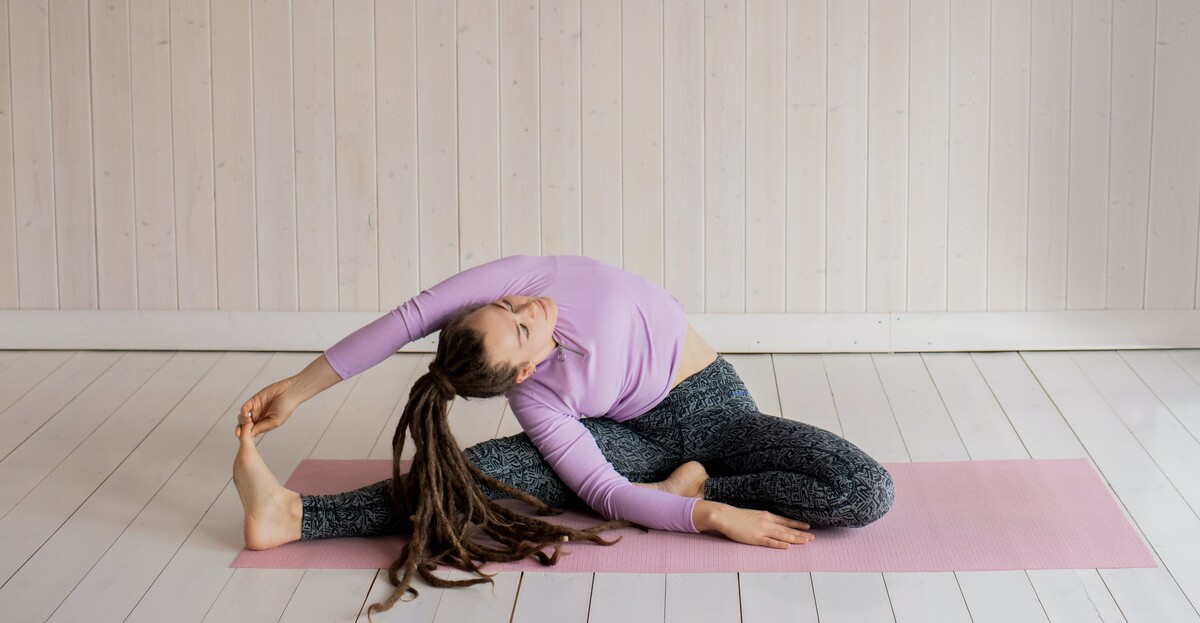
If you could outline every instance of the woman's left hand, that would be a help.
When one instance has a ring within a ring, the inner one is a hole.
[[[750,545],[760,545],[785,550],[793,544],[802,545],[816,539],[813,535],[802,531],[809,528],[808,523],[779,516],[764,510],[753,510],[734,507],[730,505],[701,499],[692,512],[692,520],[701,532],[711,529],[733,540]]]

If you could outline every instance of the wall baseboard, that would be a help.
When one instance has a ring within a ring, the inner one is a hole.
[[[1200,310],[1084,310],[1074,311],[923,312],[901,313],[726,313],[689,314],[689,323],[717,350],[723,353],[785,352],[790,353],[1158,349],[1200,347]],[[383,315],[377,312],[180,311],[66,310],[0,310],[0,350],[323,351],[351,332]],[[407,345],[399,352],[435,352],[437,333]]]

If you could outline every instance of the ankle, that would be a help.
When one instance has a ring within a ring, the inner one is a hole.
[[[294,540],[300,540],[302,530],[303,512],[303,503],[299,493],[290,490],[286,490],[287,525],[289,529],[289,535],[294,536]]]

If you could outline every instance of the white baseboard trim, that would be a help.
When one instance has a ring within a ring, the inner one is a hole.
[[[1200,348],[1200,310],[1086,310],[1082,311],[860,313],[725,313],[689,314],[688,320],[713,348],[723,353],[785,352],[790,353],[1153,349]],[[323,351],[351,332],[383,315],[379,312],[164,311],[70,310],[0,310],[0,350]],[[404,346],[399,352],[435,352],[437,333]]]

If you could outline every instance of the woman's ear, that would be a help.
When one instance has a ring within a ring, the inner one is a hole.
[[[532,363],[529,363],[519,368],[516,380],[518,384],[522,382],[533,374],[536,368]]]

